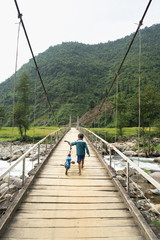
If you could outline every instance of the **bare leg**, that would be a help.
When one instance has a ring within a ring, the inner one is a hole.
[[[82,161],[82,169],[84,166],[84,158]]]
[[[79,175],[81,175],[81,163],[82,162],[78,163]]]

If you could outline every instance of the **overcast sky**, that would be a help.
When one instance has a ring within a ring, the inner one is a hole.
[[[35,55],[48,49],[48,47],[56,45],[63,42],[74,41],[90,44],[96,44],[102,42],[112,41],[129,35],[135,31],[137,27],[135,24],[139,22],[149,1],[150,0],[17,0],[20,10],[23,15],[23,20]],[[15,69],[16,43],[18,28],[17,10],[15,6],[14,0],[0,0],[0,82],[4,81],[14,73]],[[143,28],[160,22],[160,0],[152,0],[152,2],[143,23]],[[23,30],[21,27],[20,36],[18,63],[18,69],[31,58],[31,55],[24,34]]]

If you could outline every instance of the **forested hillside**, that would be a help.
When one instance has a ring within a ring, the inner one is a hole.
[[[112,81],[130,42],[133,35],[130,35],[116,41],[94,45],[86,45],[81,43],[73,42],[63,43],[54,47],[50,47],[44,52],[39,54],[36,58],[42,78],[52,105],[59,123],[62,124],[69,122],[69,115],[72,114],[72,118],[75,122],[77,116],[81,116],[96,105],[101,102]],[[153,25],[152,27],[141,30],[142,40],[142,53],[141,62],[142,66],[141,77],[142,93],[145,86],[150,85],[154,86],[158,92],[160,85],[160,25]],[[36,101],[36,109],[35,113],[36,119],[36,124],[44,124],[48,119],[51,116],[40,81],[37,76],[32,58],[27,64],[23,65],[21,69],[17,73],[17,80],[23,72],[27,72],[31,81],[30,106],[30,121],[33,122],[33,112],[35,103]],[[139,40],[137,36],[121,72],[120,76],[118,77],[119,83],[119,91],[123,97],[129,101],[138,91],[139,51]],[[3,122],[6,126],[11,124],[11,118],[14,75],[4,82],[0,84],[0,105],[5,105],[5,118]],[[110,94],[110,99],[113,100],[112,96],[115,94],[115,86]]]

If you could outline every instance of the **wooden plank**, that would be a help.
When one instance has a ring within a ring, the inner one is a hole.
[[[64,173],[64,175],[60,174],[42,174],[38,177],[41,178],[51,178],[58,179],[56,178],[60,179],[58,178],[65,179],[71,178],[74,179],[79,179],[79,174],[78,176],[77,172],[73,174],[74,173],[68,172],[68,173],[67,177]],[[83,179],[97,179],[95,180],[101,179],[106,180],[110,179],[108,176],[108,178],[104,176],[104,177],[100,175],[92,175],[88,176],[87,174],[84,174],[82,175]]]
[[[43,239],[47,239],[64,238],[67,236],[67,238],[77,239],[78,237],[81,238],[88,238],[86,237],[95,238],[108,237],[112,237],[112,238],[116,236],[119,237],[129,237],[134,234],[134,236],[140,236],[139,232],[136,227],[130,226],[132,227],[127,226],[123,227],[108,227],[102,228],[104,227],[84,228],[24,228],[18,229],[20,228],[8,229],[8,230],[4,235],[4,237],[8,237],[15,238],[17,239],[17,235],[19,239],[29,238],[27,239],[38,239],[43,237],[44,235]]]
[[[65,162],[67,154],[66,156],[62,156],[61,154],[61,158],[55,157],[57,158],[50,160],[52,159],[50,159],[48,164],[52,166],[56,163],[59,164],[57,163],[61,163]],[[96,166],[102,167],[101,163],[97,160],[99,159],[94,159],[91,157],[90,161],[87,159],[83,160],[85,161],[83,162],[89,166],[92,166],[96,164],[97,164]],[[72,161],[76,161],[75,162],[78,166],[77,161],[77,157],[72,157]]]
[[[61,210],[65,209],[76,210],[82,209],[83,210],[88,209],[97,210],[99,209],[104,210],[109,209],[107,210],[116,209],[126,209],[126,207],[124,203],[103,203],[97,204],[99,203],[82,204],[78,204],[74,203],[70,204],[66,203],[65,204],[59,203],[32,203],[28,202],[30,203],[24,203],[18,208],[21,209],[25,209],[33,211],[36,210],[41,210],[45,209],[52,210]]]
[[[57,175],[49,174],[42,174],[36,179],[40,178],[44,178],[49,179],[47,178],[54,179],[58,179],[56,178],[60,179],[58,178],[64,179],[68,179],[70,178],[75,179],[79,179],[79,176],[76,171],[76,175],[73,175],[73,174],[69,172],[67,176],[65,175],[59,175],[55,174]],[[81,178],[84,179],[100,180],[110,180],[112,179],[108,176],[109,177],[103,176],[87,176],[87,174],[85,175],[83,174]]]
[[[46,185],[62,185],[79,186],[113,186],[113,184],[111,180],[86,180],[82,178],[80,180],[78,179],[73,179],[75,180],[69,179],[49,179],[37,178],[35,182],[35,185],[39,184]]]
[[[85,161],[84,169],[91,168],[98,169],[102,169],[106,170],[105,169],[104,167],[99,164],[101,163],[94,162],[91,164],[90,164],[86,162]],[[50,166],[50,168],[54,169],[59,168],[63,168],[63,164],[65,164],[65,159],[62,161],[54,161],[54,162],[49,164],[48,167]],[[74,168],[78,168],[78,163],[77,165],[76,159],[72,159],[73,162],[74,160],[75,164],[72,164],[71,162],[71,169]]]
[[[30,187],[31,191],[33,189],[37,189],[52,190],[50,191],[55,190],[61,190],[59,189],[63,190],[72,191],[77,191],[77,187],[73,186],[56,186],[40,185],[36,184],[38,185],[34,185]],[[113,186],[107,186],[99,187],[101,186],[96,187],[92,186],[80,186],[82,187],[78,187],[78,191],[90,191],[88,190],[95,191],[117,191],[115,187]]]
[[[133,236],[121,237],[117,236],[119,237],[113,236],[115,237],[107,237],[107,240],[144,240],[144,238],[140,236]],[[71,237],[69,238],[64,238],[66,237],[61,238],[57,237],[59,238],[54,237],[54,240],[69,240],[73,239],[75,240],[75,239]],[[8,237],[10,238],[1,238],[1,240],[17,240],[21,240],[23,238],[18,238],[18,237],[15,239],[16,238],[12,238]],[[94,238],[94,240],[102,240],[106,240],[106,237],[103,238],[102,236],[100,239],[98,238]],[[87,238],[89,237],[85,238],[85,240],[93,240],[93,238]],[[42,240],[46,239],[46,238],[38,238],[38,240]],[[82,238],[76,238],[76,240],[82,240]],[[53,238],[48,238],[47,239],[48,240],[53,240]],[[27,238],[27,240],[31,240],[29,239]]]
[[[103,172],[102,169],[96,169],[96,170],[90,167],[91,168],[88,168],[82,169],[82,173],[84,174],[86,173],[88,175],[93,175],[97,176],[95,175],[105,176],[109,176],[105,170]],[[60,166],[62,167],[58,168],[55,170],[51,168],[47,169],[45,169],[40,173],[45,174],[53,174],[60,173],[64,173],[65,168],[64,166]],[[70,170],[68,170],[72,173],[76,173],[75,172],[77,173],[78,168],[74,168],[73,170],[72,166]]]
[[[93,168],[94,173],[99,172],[102,174],[104,173],[105,175],[107,172],[105,168],[101,166],[102,167],[92,166],[94,165],[88,166],[85,165],[84,169],[82,169],[83,171],[92,170]],[[64,162],[60,163],[55,166],[56,165],[51,165],[43,168],[42,172],[45,171],[43,172],[48,171],[52,171],[50,172],[54,171],[63,170],[64,168],[65,167],[60,165],[60,164],[64,164]],[[76,165],[71,165],[71,170],[79,169],[78,168],[78,166]]]
[[[70,227],[99,227],[126,226],[135,226],[133,219],[109,219],[105,218],[101,219],[100,218],[88,219],[35,219],[23,219],[15,217],[13,222],[11,223],[10,227],[13,228],[37,228],[52,228],[61,227],[61,226],[69,228]]]
[[[54,196],[71,197],[95,197],[106,196],[104,197],[109,196],[114,196],[118,197],[119,195],[119,193],[118,192],[110,191],[77,191],[79,192],[74,191],[58,190],[51,190],[53,191],[47,190],[31,190],[29,193],[30,196]]]
[[[92,171],[93,169],[94,173],[98,172],[98,173],[100,172],[102,174],[107,174],[107,172],[105,168],[103,167],[98,167],[98,168],[95,166],[88,166],[84,165],[86,166],[81,170],[86,171],[88,170],[88,172]],[[51,167],[48,166],[44,168],[43,168],[42,172],[48,171],[53,172],[51,171],[56,171],[60,170],[59,171],[64,169],[64,165],[60,165],[65,163],[63,161],[62,163],[55,165],[57,166],[51,165],[49,166]],[[78,165],[73,165],[72,163],[70,170],[74,171],[78,169]]]
[[[30,196],[28,195],[24,200],[23,202],[31,202],[48,203],[53,203],[57,202],[66,203],[97,203],[118,202],[123,202],[121,198],[119,197],[86,197],[58,197],[60,196],[55,197],[51,197],[45,196],[46,197],[40,196]]]
[[[82,178],[85,175],[89,176],[90,175],[96,176],[97,175],[104,176],[105,178],[105,176],[109,177],[108,176],[105,172],[103,173],[100,169],[95,171],[94,169],[84,169],[86,170],[82,170]],[[57,170],[53,169],[54,170],[50,169],[49,171],[47,170],[43,171],[42,174],[50,174],[54,175],[56,174],[61,176],[65,176],[65,168],[63,167],[60,169],[55,169]],[[78,168],[74,169],[70,168],[72,169],[69,169],[69,171],[70,175],[74,175],[79,176],[78,173]]]
[[[17,210],[17,217],[21,218],[36,219],[43,218],[41,219],[58,218],[67,218],[71,219],[82,218],[121,218],[127,218],[131,217],[129,211],[127,210],[85,210],[74,210],[70,211],[70,209],[66,210],[49,210],[51,211],[46,210],[42,210],[28,211],[27,209]]]

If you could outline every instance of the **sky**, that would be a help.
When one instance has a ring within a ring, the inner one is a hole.
[[[35,56],[52,46],[66,42],[74,41],[89,44],[93,44],[104,43],[122,38],[129,35],[135,31],[140,20],[149,1],[150,0],[17,0],[20,11],[23,15],[23,19],[32,47]],[[15,73],[15,65],[18,28],[18,24],[19,20],[17,16],[17,11],[14,0],[0,0],[0,83]],[[24,33],[22,26],[20,29],[20,34],[18,52],[18,62],[17,69],[18,69],[32,58]],[[154,24],[160,23],[160,0],[152,0],[150,7],[144,20],[142,28],[151,26]]]

